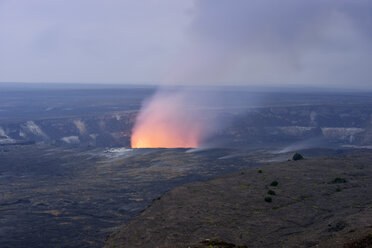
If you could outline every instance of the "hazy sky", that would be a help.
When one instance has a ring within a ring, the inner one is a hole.
[[[234,84],[273,85],[287,84],[315,86],[372,88],[372,0],[145,0],[0,0],[0,82],[87,82],[110,83],[213,84]]]

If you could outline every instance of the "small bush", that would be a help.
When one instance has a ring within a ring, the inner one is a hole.
[[[346,179],[338,177],[337,177],[330,182],[332,184],[346,183],[347,182]]]
[[[341,188],[339,187],[337,187],[336,190],[336,192],[341,192]]]
[[[260,170],[258,170],[258,173],[262,173],[263,172],[260,168]]]
[[[217,245],[223,242],[218,238],[214,238],[212,239],[208,239],[203,242],[209,245]]]
[[[212,247],[210,248],[217,247],[232,247],[243,248],[247,248],[247,246],[238,246],[234,244],[225,242],[217,238],[215,239],[210,239],[212,240],[207,239],[203,241],[199,242],[204,245],[208,245],[208,247]],[[202,246],[204,247],[206,246]]]
[[[272,198],[269,196],[268,196],[263,199],[267,202],[272,202]]]
[[[303,160],[304,158],[301,154],[296,152],[293,156],[292,160],[293,159],[295,161],[299,160]]]
[[[268,190],[267,194],[272,195],[276,195],[275,191],[271,190]]]
[[[278,181],[274,180],[275,181],[272,181],[270,185],[273,186],[277,186],[278,185]]]
[[[338,232],[344,229],[347,225],[348,224],[344,221],[337,221],[339,222],[332,224],[334,225],[329,225],[329,227],[328,231],[331,232]]]

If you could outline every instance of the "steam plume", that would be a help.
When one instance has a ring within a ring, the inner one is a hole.
[[[202,104],[200,95],[196,96],[193,91],[185,90],[160,90],[149,100],[143,104],[141,111],[138,116],[134,127],[132,131],[132,135],[131,144],[132,148],[178,148],[182,147],[193,148],[197,148],[201,146],[209,136],[219,129],[220,123],[216,121],[216,117],[206,104]]]

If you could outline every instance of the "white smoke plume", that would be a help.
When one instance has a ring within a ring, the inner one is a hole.
[[[223,98],[224,91],[208,91],[201,89],[190,88],[174,89],[163,89],[157,92],[154,96],[145,102],[136,120],[135,126],[132,131],[132,148],[139,148],[161,147],[172,148],[182,147],[193,148],[199,148],[205,146],[208,139],[221,130],[230,121],[226,118],[221,118],[222,114],[227,108],[236,106],[234,104],[227,106],[227,97]],[[247,107],[238,99],[241,105],[243,110]]]

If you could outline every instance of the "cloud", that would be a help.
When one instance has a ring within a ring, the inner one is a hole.
[[[372,2],[368,0],[191,0],[147,0],[143,1],[117,0],[100,1],[96,0],[0,0],[0,81],[67,82],[158,82],[166,84],[182,83],[187,84],[289,84],[317,86],[371,88],[372,71],[369,67],[372,61]]]
[[[351,86],[370,87],[372,75],[369,65],[372,61],[372,2],[367,0],[280,0],[236,0],[232,1],[224,0],[196,0],[192,11],[194,18],[189,30],[189,36],[192,40],[184,55],[179,61],[168,81],[252,84],[284,84],[336,86],[346,87]]]
[[[94,0],[21,0],[17,1],[7,0],[1,0],[0,10],[0,81],[51,82],[119,82],[158,81],[162,79],[168,66],[184,40],[183,28],[188,24],[190,17],[183,12],[190,5],[189,1],[157,0],[136,1],[128,0],[110,0],[106,1]]]

